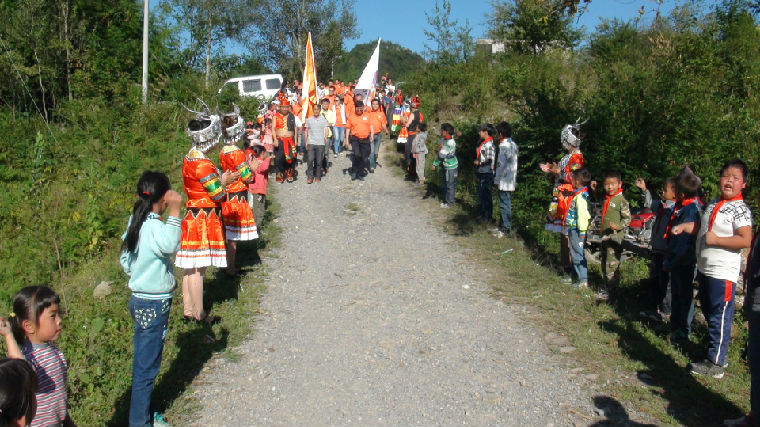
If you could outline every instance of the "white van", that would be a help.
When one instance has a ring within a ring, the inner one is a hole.
[[[219,91],[220,94],[222,89],[228,85],[236,86],[240,97],[255,96],[261,96],[268,100],[276,96],[283,82],[283,78],[281,74],[265,74],[263,75],[254,75],[234,78],[227,80]]]

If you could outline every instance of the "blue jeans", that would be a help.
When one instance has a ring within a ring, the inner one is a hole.
[[[493,210],[492,188],[494,180],[494,173],[477,173],[477,188],[479,200],[479,217],[484,221],[490,222],[492,220]]]
[[[500,214],[502,222],[502,228],[505,232],[511,230],[511,219],[512,215],[511,208],[511,191],[499,191],[498,193]]]
[[[128,307],[134,322],[134,350],[131,397],[129,416],[129,426],[143,426],[152,425],[151,396],[160,366],[165,337],[168,329],[169,315],[172,299],[153,300],[138,298],[132,295]]]
[[[378,156],[382,135],[378,133],[374,135],[374,139],[372,139],[371,144],[372,144],[370,157],[369,159],[370,169],[374,169],[376,166],[376,160]]]
[[[458,173],[458,168],[450,169],[446,169],[442,167],[441,169],[442,179],[442,183],[441,185],[443,202],[447,204],[453,204],[455,201],[455,194],[456,184]]]
[[[580,283],[588,283],[588,274],[587,265],[584,248],[585,247],[586,237],[581,238],[580,235],[579,230],[575,229],[569,229],[568,234],[570,246],[570,251],[573,268]]]
[[[334,153],[338,154],[343,151],[343,146],[345,139],[345,127],[341,127],[335,126],[333,129],[333,145]]]

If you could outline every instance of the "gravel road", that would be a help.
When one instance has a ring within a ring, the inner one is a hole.
[[[196,425],[521,425],[540,426],[589,424],[592,415],[591,390],[544,343],[545,332],[534,329],[524,317],[525,307],[508,305],[490,297],[477,265],[466,261],[467,255],[444,232],[432,225],[418,193],[385,167],[370,175],[365,182],[353,182],[339,170],[350,165],[348,158],[329,155],[335,166],[320,184],[306,185],[304,165],[299,167],[301,179],[292,184],[277,184],[277,197],[282,206],[279,222],[283,229],[283,246],[265,260],[271,272],[260,309],[267,314],[256,317],[252,338],[233,350],[240,358],[216,358],[209,363],[195,382],[194,396],[201,406]]]

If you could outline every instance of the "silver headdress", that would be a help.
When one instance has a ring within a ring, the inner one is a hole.
[[[228,144],[234,144],[238,142],[242,137],[245,133],[245,119],[239,115],[240,111],[239,107],[235,104],[233,104],[234,110],[232,113],[224,114],[223,117],[229,117],[236,118],[237,122],[233,125],[226,128],[227,137],[226,139]]]
[[[180,104],[187,110],[195,114],[195,118],[202,121],[207,120],[211,122],[208,126],[199,130],[191,130],[186,127],[186,133],[192,140],[195,147],[199,150],[205,153],[212,148],[217,145],[221,136],[221,120],[219,115],[211,113],[209,108],[202,100],[198,99],[204,110],[200,112],[192,110],[183,104]]]
[[[580,132],[580,126],[584,124],[589,120],[580,123],[580,116],[574,124],[568,124],[563,127],[561,131],[561,142],[564,148],[569,149],[577,149],[580,145],[581,141],[580,137],[576,136],[573,131]]]

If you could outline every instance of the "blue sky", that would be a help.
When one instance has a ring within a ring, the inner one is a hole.
[[[419,53],[423,53],[426,40],[423,30],[427,25],[424,12],[430,11],[436,0],[356,0],[355,9],[361,31],[359,39],[345,41],[345,49],[350,50],[354,45],[375,40],[379,37],[401,45]],[[654,17],[658,2],[654,0],[592,0],[586,12],[579,17],[578,25],[586,27],[587,32],[592,32],[597,24],[604,18],[628,20],[637,16],[640,8],[644,5],[645,11],[643,19],[649,21]],[[463,24],[468,19],[475,38],[483,37],[486,30],[486,15],[490,9],[491,0],[451,0],[452,18]],[[685,0],[664,0],[660,9],[662,14],[666,14],[677,4],[681,4]]]

